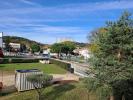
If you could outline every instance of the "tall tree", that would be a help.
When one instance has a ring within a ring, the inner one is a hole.
[[[59,57],[62,50],[63,45],[60,43],[56,43],[52,45],[51,48],[51,52],[56,53],[58,53],[58,57]]]
[[[70,41],[64,41],[66,42],[62,42],[63,47],[62,48],[62,52],[66,54],[67,55],[68,54],[72,54],[73,51],[76,47],[74,43]]]
[[[37,44],[32,44],[31,47],[32,52],[34,53],[35,52],[39,52],[40,50],[40,46]]]
[[[93,73],[93,77],[86,80],[86,84],[87,82],[89,86],[88,88],[90,91],[94,91],[99,95],[99,99],[102,100],[107,100],[114,91],[114,87],[116,87],[116,84],[117,83],[119,83],[119,85],[117,84],[117,87],[122,85],[123,84],[128,81],[131,81],[133,78],[133,21],[131,18],[131,14],[125,11],[118,21],[114,22],[109,22],[107,23],[107,27],[103,28],[107,31],[104,31],[98,30],[96,34],[94,35],[93,33],[91,43],[95,48],[96,46],[96,50],[92,50],[93,56],[90,60],[90,66],[91,64],[90,70],[91,68],[91,73]],[[133,97],[133,95],[129,95],[127,94],[133,91],[130,91],[124,90],[121,89],[125,87],[123,87],[118,91],[122,91],[120,95],[121,95],[120,99],[115,99],[118,100],[122,100],[122,95],[123,97],[126,96],[122,94],[125,94],[129,96],[127,97],[131,96],[131,98]],[[133,100],[131,99],[129,99],[127,100]]]
[[[28,49],[27,48],[25,44],[21,44],[20,47],[20,52],[24,52]]]
[[[11,51],[11,46],[10,45],[11,39],[8,35],[7,38],[4,40],[5,44],[5,48],[7,51]]]
[[[76,47],[74,43],[69,41],[65,41],[67,42],[56,43],[51,46],[51,52],[58,53],[58,57],[60,54],[61,53],[65,53],[66,55],[71,54]]]

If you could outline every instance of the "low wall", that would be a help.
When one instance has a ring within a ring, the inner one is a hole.
[[[84,67],[80,64],[79,66],[79,64],[71,63],[71,68],[75,69],[74,70],[74,73],[82,77],[88,77],[88,74],[86,73],[88,69],[89,68]]]

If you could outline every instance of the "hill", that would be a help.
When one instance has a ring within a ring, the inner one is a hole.
[[[17,43],[24,44],[28,47],[29,47],[33,44],[37,44],[41,46],[42,49],[44,47],[49,45],[41,43],[40,43],[32,40],[21,37],[13,36],[3,36],[3,42],[5,42],[8,38],[8,42],[9,41],[13,43]]]
[[[73,43],[78,47],[82,47],[80,48],[85,47],[86,47],[90,44],[86,43],[74,42]]]
[[[28,48],[29,47],[33,44],[36,44],[40,45],[41,48],[50,47],[51,45],[40,43],[36,41],[25,38],[21,37],[13,36],[3,36],[3,40],[4,42],[8,39],[10,42],[15,43],[25,44]],[[90,44],[86,43],[74,42],[76,41],[72,42],[78,47],[83,48],[81,47],[86,47]]]

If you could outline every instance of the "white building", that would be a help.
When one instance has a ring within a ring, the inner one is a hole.
[[[91,54],[89,50],[87,49],[89,48],[83,48],[79,49],[75,49],[74,52],[74,53],[78,53],[80,55],[84,57],[84,59],[86,59],[90,58]]]
[[[18,43],[9,43],[9,44],[13,49],[18,50],[19,50],[21,45]]]

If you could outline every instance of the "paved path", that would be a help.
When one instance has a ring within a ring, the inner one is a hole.
[[[3,83],[4,87],[11,86],[15,84],[15,75],[4,75],[3,78]]]

